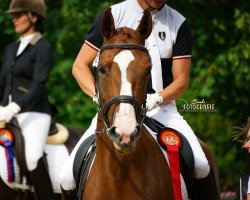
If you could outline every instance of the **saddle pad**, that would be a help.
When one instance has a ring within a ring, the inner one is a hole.
[[[53,189],[55,193],[61,193],[59,178],[59,174],[62,167],[69,155],[67,148],[63,145],[45,145],[45,153],[48,155],[46,156],[48,163],[49,169],[49,173],[51,178]],[[7,185],[11,188],[16,187],[24,188],[26,187],[25,183],[24,185],[17,185],[8,183],[8,177],[7,166],[4,147],[0,146],[0,177],[2,178],[6,185]],[[14,160],[14,164],[16,181],[18,184],[20,180],[20,177],[19,168],[15,159]]]
[[[94,160],[96,147],[95,142],[96,138],[96,134],[92,134],[82,142],[77,151],[75,157],[73,165],[73,173],[76,184],[77,199],[82,199],[82,195],[85,187],[86,182]]]
[[[92,134],[82,142],[77,151],[75,157],[73,165],[73,173],[75,181],[79,180],[79,174],[81,174],[80,168],[81,170],[82,168],[83,163],[91,145],[95,142],[96,136],[95,138],[95,134]]]

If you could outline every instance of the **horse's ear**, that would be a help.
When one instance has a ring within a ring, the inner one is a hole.
[[[111,7],[107,8],[104,12],[102,17],[101,30],[103,37],[105,37],[107,39],[111,38],[114,35],[115,31],[114,21],[111,11]]]
[[[137,30],[140,34],[141,38],[145,40],[146,39],[148,38],[151,33],[152,29],[152,18],[150,12],[148,10],[144,10],[144,13],[141,20],[139,25],[138,26],[136,32]]]

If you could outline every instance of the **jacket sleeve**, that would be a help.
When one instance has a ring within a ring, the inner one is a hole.
[[[176,41],[173,47],[173,58],[180,56],[191,56],[192,52],[192,38],[190,29],[188,24],[186,20],[185,20],[180,27],[178,31]]]
[[[85,42],[93,48],[97,50],[98,49],[100,49],[103,43],[103,39],[101,31],[101,23],[103,12],[99,14],[96,18],[92,27],[87,34],[85,40]]]
[[[52,57],[52,51],[50,45],[44,41],[42,42],[39,41],[35,46],[34,67],[33,77],[33,81],[31,85],[31,87],[27,93],[16,100],[16,103],[22,108],[23,108],[30,105],[41,98],[43,95],[47,95],[46,86],[46,82],[48,78],[49,72],[51,68],[53,60]]]

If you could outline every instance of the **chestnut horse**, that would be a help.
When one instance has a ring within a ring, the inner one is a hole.
[[[48,164],[52,169],[49,170],[52,183],[55,194],[55,198],[58,200],[62,199],[60,188],[58,176],[59,170],[63,165],[63,159],[58,158],[62,156],[65,160],[76,144],[84,133],[85,131],[84,129],[74,128],[67,128],[69,136],[67,140],[64,145],[60,144],[61,145],[49,144],[45,145],[45,150],[47,157]],[[7,183],[6,179],[0,176],[0,200],[36,200],[33,190],[31,186],[21,185],[16,185],[16,187],[11,184]],[[15,169],[16,177],[20,180],[20,169],[15,160]],[[4,151],[2,146],[0,146],[0,156],[4,156]],[[4,167],[6,163],[1,163],[0,169],[5,170]],[[61,147],[65,145],[67,148]],[[59,126],[62,127],[62,125]],[[2,158],[0,159],[6,159]],[[66,149],[66,154],[65,152]],[[67,152],[68,149],[68,154]]]
[[[96,132],[96,155],[83,192],[83,200],[140,200],[174,200],[174,196],[171,175],[168,165],[157,143],[143,125],[143,119],[146,113],[145,100],[146,102],[148,76],[151,70],[151,61],[147,49],[144,47],[145,41],[151,33],[152,25],[152,21],[150,13],[145,11],[143,16],[136,30],[125,27],[115,29],[113,17],[110,8],[104,12],[102,20],[101,29],[104,39],[104,44],[100,52],[99,63],[97,69],[96,89],[99,105],[98,118]],[[217,181],[217,187],[219,187],[218,180],[218,173],[214,156],[205,144],[201,143],[208,159],[212,164],[216,171]]]

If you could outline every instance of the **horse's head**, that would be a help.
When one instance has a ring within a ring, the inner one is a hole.
[[[145,11],[143,16],[136,30],[125,27],[115,29],[113,17],[111,13],[111,7],[104,12],[102,20],[101,29],[104,39],[104,44],[100,53],[97,76],[97,82],[96,86],[99,97],[99,104],[100,108],[99,113],[102,117],[108,136],[113,142],[116,149],[122,153],[134,148],[136,142],[139,138],[141,134],[140,131],[141,125],[146,113],[145,105],[147,88],[148,77],[151,69],[151,61],[147,50],[144,46],[146,38],[150,35],[152,28],[152,20],[149,12]]]

